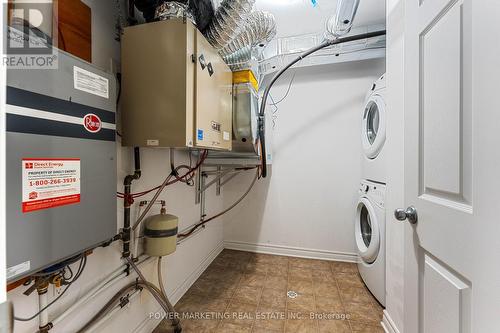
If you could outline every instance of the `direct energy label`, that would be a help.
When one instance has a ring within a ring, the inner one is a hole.
[[[22,211],[25,213],[78,203],[80,202],[80,159],[31,159],[27,158],[22,160]]]

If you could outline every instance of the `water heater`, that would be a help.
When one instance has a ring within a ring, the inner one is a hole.
[[[116,86],[114,76],[98,69],[89,64],[60,51],[58,55],[59,68],[41,70],[19,69],[8,70],[7,76],[6,139],[6,190],[8,194],[6,203],[7,233],[7,279],[13,281],[99,245],[117,234],[116,165],[115,124]]]

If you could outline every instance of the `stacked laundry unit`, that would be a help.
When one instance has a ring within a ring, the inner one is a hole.
[[[355,231],[355,239],[359,257],[358,268],[361,276],[368,288],[381,304],[385,306],[385,269],[386,265],[385,250],[385,204],[386,182],[386,152],[384,148],[386,139],[386,82],[384,74],[372,85],[366,99],[362,116],[362,120],[363,168],[363,177],[359,189],[359,200],[356,208]]]

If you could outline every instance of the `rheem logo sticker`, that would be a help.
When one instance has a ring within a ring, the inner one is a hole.
[[[97,115],[93,114],[87,114],[83,119],[83,124],[86,130],[91,133],[96,133],[100,131],[102,127],[102,123],[100,119]]]

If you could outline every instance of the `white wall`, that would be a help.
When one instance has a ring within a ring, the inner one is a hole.
[[[354,227],[354,218],[357,201],[357,190],[361,176],[361,117],[366,95],[372,84],[385,70],[385,60],[378,59],[365,61],[306,68],[290,71],[276,84],[271,93],[275,101],[279,101],[285,94],[294,71],[296,76],[288,96],[279,106],[273,140],[273,160],[272,173],[266,180],[258,182],[255,189],[243,203],[224,219],[224,239],[228,247],[244,248],[322,258],[355,260]],[[227,206],[236,199],[250,182],[252,175],[240,177],[224,187],[224,201]],[[268,113],[274,109],[270,105]]]
[[[402,332],[403,324],[404,260],[404,224],[395,220],[392,212],[397,208],[404,207],[404,159],[402,158],[404,150],[404,66],[404,0],[387,0],[387,6],[387,109],[387,141],[386,146],[388,150],[388,187],[386,203],[387,215],[387,226],[386,231],[387,237],[386,306],[386,311],[384,320],[386,325],[394,327]]]
[[[211,260],[222,248],[222,222],[213,222],[206,229],[180,245],[176,253],[165,259],[164,277],[168,294],[172,296],[173,303],[182,295],[196,276],[201,264],[207,264],[206,259]],[[121,265],[121,245],[117,243],[111,247],[98,249],[88,258],[88,266],[79,281],[75,283],[63,298],[51,308],[51,319],[80,297],[97,282]],[[119,45],[114,39],[114,1],[85,0],[92,7],[93,19],[93,63],[107,69],[111,58],[119,59]],[[102,332],[132,332],[141,324],[146,324],[145,332],[154,327],[157,322],[145,320],[150,311],[155,311],[160,308],[145,291],[142,296],[135,299],[130,306],[116,315],[97,331]],[[167,207],[170,212],[180,217],[180,230],[199,220],[200,208],[194,204],[194,188],[183,185],[175,185],[166,189],[160,199],[167,200]],[[169,172],[169,152],[165,149],[143,149],[142,154],[142,178],[133,185],[133,192],[149,189],[159,184]],[[112,295],[128,282],[135,279],[135,274],[129,280],[124,281],[93,301],[53,329],[53,332],[67,333],[76,331],[80,327],[107,302]],[[9,293],[8,298],[14,302],[16,315],[22,317],[29,316],[38,311],[37,298],[34,293],[30,298],[21,294],[27,288],[21,287]],[[130,148],[122,148],[118,146],[118,169],[117,190],[122,191],[123,178],[133,171],[132,152]],[[215,196],[214,188],[207,193],[207,214],[211,215],[222,209],[222,199]],[[16,322],[15,332],[35,332],[38,327],[38,319],[26,323]],[[156,282],[156,263],[142,267],[149,280]],[[176,164],[188,161],[186,153],[176,152]],[[119,200],[117,230],[122,226],[122,204]],[[158,207],[154,207],[154,213],[158,213]],[[137,217],[135,209],[131,217]],[[53,296],[52,288],[48,295]]]

